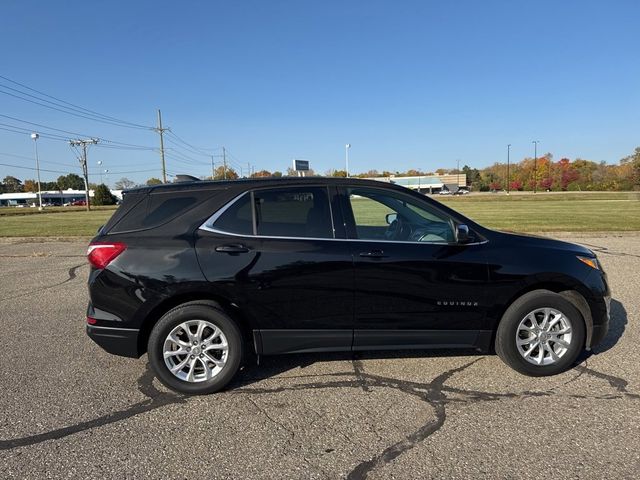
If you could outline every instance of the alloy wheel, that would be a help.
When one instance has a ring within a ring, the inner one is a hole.
[[[518,351],[527,362],[539,366],[551,365],[557,363],[566,353],[571,345],[572,337],[571,321],[562,312],[556,309],[547,307],[534,310],[526,315],[520,322],[516,331],[516,343]]]
[[[225,366],[228,356],[228,343],[223,331],[213,323],[203,320],[191,320],[182,323],[172,329],[165,339],[163,346],[163,355],[166,367],[176,377],[181,380],[193,383],[206,381],[218,375]]]

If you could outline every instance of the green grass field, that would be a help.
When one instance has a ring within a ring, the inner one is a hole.
[[[115,210],[113,208],[88,211],[82,209],[78,210],[66,210],[62,212],[47,212],[19,215],[15,214],[5,215],[0,215],[0,237],[58,237],[77,236],[90,237],[94,235],[99,227],[109,219]],[[14,209],[18,211],[27,209]]]
[[[471,194],[467,196],[436,196],[436,200],[462,213],[477,222],[490,228],[526,232],[574,231],[640,231],[640,194],[636,192],[590,192],[588,193],[548,193],[508,195],[503,193],[497,194]]]
[[[508,196],[503,193],[495,194],[473,193],[467,196],[434,196],[433,198],[490,228],[524,232],[583,231],[640,231],[640,194],[635,192],[606,192],[586,193],[560,193],[516,194]],[[93,236],[98,228],[106,222],[113,212],[113,207],[104,207],[87,212],[79,208],[64,207],[56,211],[39,212],[35,209],[0,208],[0,237],[38,237]]]

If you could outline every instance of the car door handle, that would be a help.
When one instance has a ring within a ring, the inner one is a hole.
[[[366,252],[362,252],[358,255],[361,257],[374,258],[385,258],[389,256],[384,254],[384,251],[380,250],[371,250],[373,251]]]
[[[215,247],[215,251],[217,252],[233,254],[241,253],[245,253],[249,252],[249,248],[248,248],[243,245],[221,245],[223,246],[219,246]]]

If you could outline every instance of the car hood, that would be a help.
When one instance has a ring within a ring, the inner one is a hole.
[[[495,234],[500,237],[503,241],[516,243],[521,246],[543,248],[566,251],[574,254],[595,257],[595,255],[591,250],[584,246],[573,243],[558,240],[542,236],[509,232],[502,232],[494,231]]]

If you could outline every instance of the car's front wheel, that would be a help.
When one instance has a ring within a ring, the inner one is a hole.
[[[537,290],[526,294],[515,301],[506,311],[497,329],[495,346],[497,353],[504,362],[519,372],[531,376],[546,376],[561,373],[572,366],[583,349],[585,342],[585,324],[580,312],[567,300],[560,295],[546,290]]]
[[[214,393],[225,387],[238,371],[242,357],[242,335],[234,321],[221,310],[207,303],[194,302],[176,307],[165,314],[154,327],[148,340],[148,353],[150,363],[159,380],[168,387],[179,392],[193,395]]]

